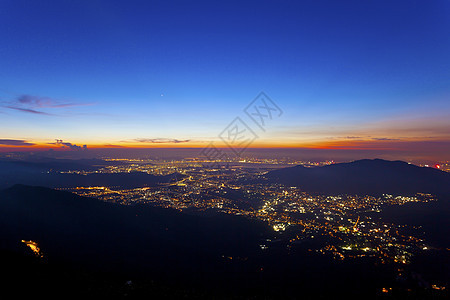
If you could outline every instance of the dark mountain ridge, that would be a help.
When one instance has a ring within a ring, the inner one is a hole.
[[[402,194],[428,193],[450,195],[450,174],[436,169],[421,167],[401,161],[390,161],[379,159],[365,159],[346,163],[341,163],[329,165],[321,167],[307,168],[302,166],[298,166],[271,171],[265,175],[268,180],[274,182],[284,184],[288,186],[295,186],[309,192],[333,193],[380,194],[385,193]]]
[[[185,175],[179,174],[160,176],[140,172],[118,173],[93,173],[98,170],[102,167],[110,165],[123,165],[127,163],[123,162],[111,162],[99,159],[57,159],[41,157],[29,157],[21,160],[17,159],[0,159],[0,189],[7,188],[16,184],[47,187],[52,188],[70,188],[84,186],[104,186],[109,187],[132,188],[154,186],[167,183],[173,180],[182,179]],[[86,171],[93,172],[87,175],[83,175],[74,173],[63,173],[69,171]]]
[[[19,184],[52,188],[70,188],[79,187],[98,186],[128,188],[134,188],[154,186],[180,180],[186,176],[178,173],[166,175],[154,175],[141,172],[119,173],[92,173],[87,175],[50,172],[17,172],[13,174],[0,174],[0,188],[6,188],[15,184]]]
[[[79,170],[92,171],[104,166],[112,165],[112,162],[99,159],[58,159],[42,157],[33,157],[35,158],[17,159],[0,159],[0,173],[7,172],[7,173],[16,172],[44,172],[52,170],[55,171],[70,171]],[[114,165],[122,165],[122,162],[115,161]]]

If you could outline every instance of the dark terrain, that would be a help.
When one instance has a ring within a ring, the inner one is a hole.
[[[428,193],[440,195],[450,195],[450,174],[446,172],[430,168],[420,167],[400,161],[389,161],[378,159],[371,160],[366,159],[347,163],[341,163],[318,167],[310,168],[298,166],[276,170],[267,173],[265,177],[271,182],[275,182],[284,184],[288,186],[296,186],[308,192],[343,194],[370,194],[377,195],[385,193],[388,194],[394,194],[409,195],[417,193]]]
[[[449,255],[437,256],[431,251],[417,257],[405,268],[403,277],[399,281],[397,266],[380,264],[371,258],[338,261],[310,250],[325,242],[318,238],[290,248],[282,236],[260,221],[210,211],[195,214],[142,205],[124,206],[41,187],[15,185],[0,192],[0,244],[2,271],[9,276],[1,284],[2,293],[19,291],[25,287],[35,295],[59,295],[67,293],[78,296],[112,296],[173,298],[274,299],[327,299],[331,297],[370,298],[381,296],[381,287],[393,287],[390,298],[424,299],[431,297],[443,300],[449,293],[430,289],[429,281],[446,283],[449,279]],[[315,179],[331,183],[325,187],[330,192],[335,188],[352,188],[352,180],[358,180],[362,187],[368,188],[371,179],[377,187],[373,190],[380,192],[385,188],[413,192],[446,191],[448,175],[398,162],[377,161],[358,162],[308,170],[298,167],[268,173],[269,180],[284,181],[299,184],[309,183],[314,187],[313,181],[301,175],[310,172]],[[448,197],[436,203],[425,203],[423,208],[401,206],[385,213],[382,217],[407,222],[428,223],[431,236],[440,237],[448,231]],[[35,257],[20,240],[32,240],[38,242],[44,258]],[[374,164],[379,165],[361,180],[362,172]],[[261,250],[260,243],[270,244],[269,250]],[[413,181],[419,176],[425,176],[423,182]],[[341,177],[338,187],[332,182]],[[406,171],[399,176],[400,170]]]

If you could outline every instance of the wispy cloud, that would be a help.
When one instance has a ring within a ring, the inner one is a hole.
[[[15,146],[32,146],[36,144],[28,142],[25,140],[7,139],[0,139],[0,145]]]
[[[34,109],[18,107],[10,106],[4,106],[7,108],[23,112],[35,114],[47,115],[51,115],[51,114],[41,111],[34,110]]]
[[[398,141],[401,139],[393,138],[389,138],[384,137],[380,138],[372,138],[372,140],[381,141]]]
[[[29,95],[22,95],[16,98],[17,102],[26,105],[33,107],[42,108],[56,108],[69,107],[76,106],[85,105],[87,104],[69,103],[62,103],[58,100],[48,97],[44,97]]]
[[[112,144],[105,144],[101,146],[104,146],[102,147],[109,148],[124,148],[124,146]]]
[[[67,142],[63,142],[65,141],[58,139],[57,138],[55,143],[50,143],[48,144],[57,145],[63,148],[67,148],[73,150],[87,150],[87,145],[80,146],[78,145]]]
[[[66,108],[80,106],[90,105],[92,104],[78,103],[68,102],[64,102],[54,98],[37,96],[33,95],[23,94],[10,101],[4,102],[4,107],[15,110],[27,113],[46,115],[55,115],[44,111],[47,109],[51,109]]]
[[[183,140],[167,138],[137,138],[139,139],[134,139],[134,141],[142,143],[177,143],[175,144],[182,143],[186,143],[192,141],[189,139]]]

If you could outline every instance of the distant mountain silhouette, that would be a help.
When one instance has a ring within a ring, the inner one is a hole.
[[[164,176],[160,176],[149,174],[142,172],[118,173],[93,173],[103,167],[113,164],[116,165],[123,165],[127,163],[123,162],[111,162],[98,159],[59,159],[40,157],[33,157],[22,160],[8,159],[0,159],[0,190],[18,184],[47,187],[52,188],[67,188],[83,186],[99,186],[127,188],[133,188],[153,186],[183,179],[185,176],[177,173]],[[83,175],[71,173],[60,173],[69,171],[88,171],[93,172],[87,175]]]
[[[92,171],[108,165],[122,165],[126,163],[118,161],[111,162],[99,159],[58,159],[42,157],[28,157],[25,159],[20,160],[16,159],[0,159],[0,173],[21,172],[35,172],[79,170]]]
[[[41,159],[33,161],[0,160],[0,189],[10,187],[15,184],[20,184],[53,188],[67,188],[85,186],[99,186],[127,188],[133,188],[153,186],[183,179],[186,176],[178,173],[162,176],[153,175],[142,172],[118,173],[91,173],[87,175],[60,173],[62,171],[74,170],[95,171],[101,166],[110,164],[102,160],[94,159],[73,160],[53,159]]]
[[[420,167],[400,161],[390,161],[378,159],[371,160],[365,159],[347,163],[341,163],[329,165],[321,167],[307,168],[302,166],[298,166],[276,170],[267,173],[265,177],[270,181],[284,184],[290,186],[295,186],[310,192],[333,193],[348,193],[371,194],[392,193],[399,194],[413,194],[419,192],[438,194],[450,194],[450,174],[436,169]]]

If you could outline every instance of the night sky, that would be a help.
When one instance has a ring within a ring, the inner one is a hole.
[[[203,147],[211,141],[222,142],[218,136],[234,118],[239,117],[259,135],[251,147],[284,147],[396,151],[414,148],[441,157],[450,150],[450,1],[440,1],[157,1],[40,1],[2,0],[0,4],[0,151],[57,148],[65,143],[93,148],[110,147]],[[263,90],[284,113],[269,122],[263,132],[246,116],[244,109]]]

